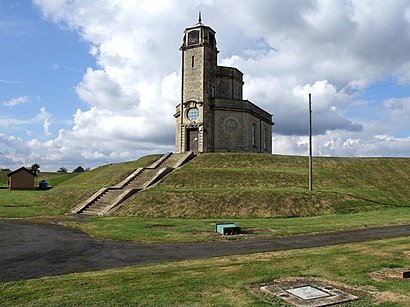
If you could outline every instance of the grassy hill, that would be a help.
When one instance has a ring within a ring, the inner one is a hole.
[[[66,212],[71,210],[76,205],[92,195],[101,188],[111,186],[123,180],[139,167],[145,167],[156,161],[162,155],[151,155],[140,158],[139,160],[115,164],[105,165],[92,170],[92,171],[82,173],[74,178],[68,180],[45,193],[41,196],[41,201],[46,203],[52,207],[61,209]]]
[[[36,180],[46,179],[53,188],[46,191],[12,191],[0,189],[0,217],[21,217],[62,214],[68,212],[76,205],[90,196],[103,187],[108,187],[117,183],[124,179],[136,169],[139,167],[144,167],[149,165],[158,159],[162,155],[150,155],[135,161],[107,165],[99,167],[88,172],[74,174],[46,173],[41,172]],[[6,178],[5,185],[7,185],[7,171],[5,175],[0,174],[0,178]]]
[[[245,217],[286,217],[358,212],[398,207],[410,207],[410,159],[406,158],[314,158],[314,193],[308,193],[308,157],[295,156],[244,154],[225,153],[227,154],[202,154],[166,178],[155,187],[137,194],[126,201],[115,214],[119,216],[164,217],[202,218],[219,217],[236,218]]]
[[[314,158],[314,192],[308,193],[308,157],[272,155],[223,153],[225,154],[202,154],[168,176],[159,184],[130,198],[115,212],[116,216],[203,218],[254,218],[277,217],[312,216],[327,214],[361,212],[410,206],[410,158]],[[90,196],[100,188],[115,185],[137,168],[147,166],[158,159],[161,155],[150,155],[135,161],[106,165],[84,173],[76,174],[41,173],[37,180],[46,179],[54,188],[47,191],[16,191],[0,190],[0,216],[15,217],[50,214],[59,214],[68,212],[77,204]],[[0,178],[7,178],[5,174],[0,174]]]

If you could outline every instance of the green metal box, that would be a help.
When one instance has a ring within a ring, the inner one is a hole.
[[[240,233],[241,229],[241,228],[237,226],[233,223],[219,223],[221,224],[216,224],[216,231],[221,234],[224,235],[236,235]]]

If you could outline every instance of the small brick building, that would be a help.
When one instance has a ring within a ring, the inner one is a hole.
[[[215,31],[208,26],[203,25],[199,17],[199,23],[189,28],[185,29],[183,41],[181,48],[182,56],[182,89],[181,102],[176,108],[176,152],[194,151],[195,153],[216,152],[243,152],[272,153],[272,115],[251,102],[243,99],[243,73],[236,68],[217,65],[217,57],[218,51],[216,45]]]
[[[35,185],[34,183],[36,175],[35,173],[25,167],[22,167],[6,175],[10,178],[8,179],[9,185],[9,189],[12,190],[33,190]]]

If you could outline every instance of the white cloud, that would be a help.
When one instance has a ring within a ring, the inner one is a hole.
[[[46,107],[41,107],[40,110],[39,116],[38,116],[42,121],[43,119],[43,127],[45,135],[49,136],[51,135],[50,128],[53,122],[53,119],[52,114],[47,112],[45,108]]]
[[[86,73],[83,78],[82,82],[80,82],[76,88],[76,92],[82,100],[88,103],[92,106],[109,110],[125,110],[137,106],[138,100],[135,98],[137,94],[136,92],[132,95],[127,95],[119,83],[111,79],[109,75],[104,70],[93,70],[92,68],[88,68]]]
[[[98,67],[88,69],[75,89],[79,97],[89,105],[89,109],[79,110],[73,115],[73,128],[61,130],[58,136],[38,146],[37,142],[25,144],[28,148],[42,155],[41,150],[50,152],[50,158],[61,163],[81,157],[92,164],[133,158],[143,153],[173,149],[174,135],[174,110],[180,98],[180,46],[184,28],[195,24],[198,10],[203,11],[203,22],[213,27],[217,32],[220,64],[238,67],[245,75],[244,97],[274,113],[274,151],[289,154],[306,154],[307,115],[307,93],[312,92],[316,154],[331,155],[402,155],[407,152],[409,129],[407,121],[409,115],[408,98],[392,98],[374,108],[371,102],[358,100],[353,91],[387,79],[408,80],[410,63],[410,3],[405,0],[380,1],[350,0],[285,1],[253,0],[176,1],[64,0],[33,0],[46,19],[77,32],[90,45],[90,54],[96,58]],[[50,133],[51,118],[44,109],[42,120],[45,133]],[[357,108],[367,111],[371,116],[358,115]],[[389,139],[381,139],[374,136],[387,134]],[[82,160],[76,160],[73,165],[80,165]]]
[[[29,97],[27,96],[22,96],[18,97],[12,98],[8,100],[3,102],[4,107],[5,106],[12,107],[19,105],[25,104],[30,102],[31,101]]]
[[[0,79],[0,83],[11,84],[25,84],[24,82],[12,80],[8,80]]]
[[[38,114],[34,117],[23,119],[11,117],[3,116],[5,117],[0,117],[0,125],[7,128],[11,130],[19,130],[26,127],[40,123],[43,125],[43,130],[45,135],[51,135],[50,128],[53,122],[53,118],[52,114],[46,111],[45,107],[41,107]]]

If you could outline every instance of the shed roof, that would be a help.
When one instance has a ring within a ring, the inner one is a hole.
[[[37,174],[36,174],[27,168],[25,167],[21,167],[7,174],[8,178],[9,177],[16,173],[21,171],[25,171],[29,173],[34,176],[37,176]]]

